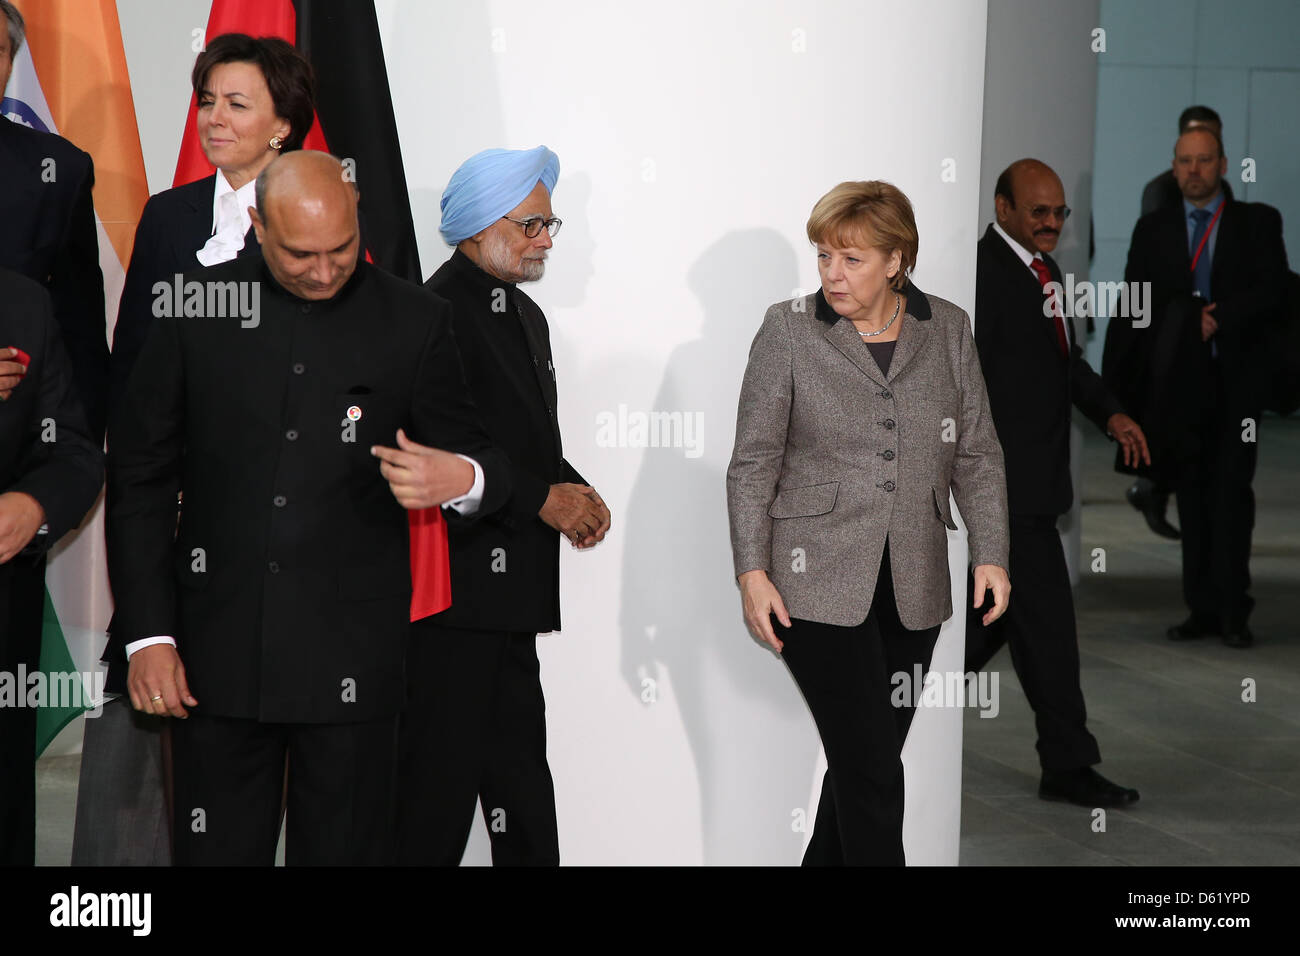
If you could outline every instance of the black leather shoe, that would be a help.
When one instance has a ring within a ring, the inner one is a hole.
[[[1223,635],[1223,643],[1227,646],[1235,648],[1247,648],[1253,646],[1253,634],[1247,626],[1243,626],[1238,629],[1236,627]]]
[[[1165,517],[1168,503],[1168,494],[1158,494],[1153,491],[1150,481],[1139,479],[1126,492],[1126,498],[1134,508],[1142,513],[1150,529],[1157,535],[1174,540],[1180,540],[1181,536],[1180,531],[1169,523]]]
[[[1168,639],[1175,641],[1187,641],[1220,634],[1220,629],[1216,626],[1212,626],[1192,615],[1181,623],[1168,628],[1166,635]]]
[[[1068,802],[1085,807],[1121,807],[1130,805],[1138,801],[1139,795],[1135,789],[1121,787],[1109,781],[1093,769],[1089,767],[1070,771],[1059,771],[1043,770],[1038,796],[1044,800]]]

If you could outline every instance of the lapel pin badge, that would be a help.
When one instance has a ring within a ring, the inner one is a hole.
[[[355,422],[361,419],[362,415],[362,409],[356,405],[352,405],[347,410],[346,414],[348,419]]]

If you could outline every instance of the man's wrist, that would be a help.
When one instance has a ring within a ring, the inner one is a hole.
[[[161,644],[167,644],[175,648],[176,643],[173,637],[169,636],[153,636],[155,637],[143,638],[127,643],[125,647],[125,652],[128,660],[138,651],[146,647]]]

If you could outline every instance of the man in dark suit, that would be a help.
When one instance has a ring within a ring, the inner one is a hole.
[[[1041,161],[1023,158],[1004,170],[995,187],[996,220],[978,243],[975,336],[993,417],[1005,456],[1011,541],[1010,574],[1015,591],[1006,615],[987,628],[973,612],[967,621],[967,671],[979,671],[1005,642],[1010,644],[1013,664],[1035,714],[1042,771],[1039,797],[1092,807],[1125,805],[1138,800],[1138,791],[1117,786],[1092,769],[1101,760],[1098,744],[1086,726],[1086,708],[1080,683],[1078,647],[1072,592],[1056,522],[1073,502],[1069,452],[1072,404],[1117,442],[1133,460],[1147,455],[1144,435],[1084,359],[1060,298],[1061,271],[1051,255],[1069,212],[1059,177]]]
[[[536,633],[560,630],[558,541],[562,535],[581,548],[595,545],[610,527],[610,514],[598,494],[562,455],[557,409],[557,389],[546,318],[518,284],[539,279],[560,220],[553,218],[550,198],[558,173],[558,158],[543,146],[532,150],[488,150],[468,160],[453,177],[443,197],[443,237],[457,249],[425,286],[452,303],[456,337],[465,365],[468,385],[492,440],[510,458],[512,495],[504,509],[472,526],[450,526],[452,607],[414,624],[408,678],[409,701],[400,731],[399,863],[453,865],[460,863],[472,823],[476,799],[481,801],[496,865],[554,865],[559,859],[553,784],[546,758],[545,709],[536,650]]]
[[[1139,476],[1128,490],[1126,496],[1130,503],[1143,514],[1150,528],[1159,535],[1176,540],[1180,538],[1180,532],[1170,524],[1165,517],[1171,488],[1168,484],[1154,482],[1149,478]],[[1144,216],[1168,205],[1180,206],[1183,196],[1171,169],[1166,169],[1145,185],[1142,195],[1140,215]],[[1192,128],[1202,127],[1212,130],[1217,137],[1222,138],[1222,126],[1219,114],[1211,108],[1203,106],[1190,106],[1181,113],[1178,122],[1178,132],[1180,136]],[[1225,198],[1233,199],[1231,188],[1226,181],[1222,181]]]
[[[1270,323],[1280,320],[1288,269],[1280,214],[1270,206],[1233,201],[1224,192],[1222,179],[1228,164],[1215,131],[1201,127],[1183,133],[1174,147],[1173,171],[1184,199],[1141,218],[1134,228],[1125,275],[1126,281],[1150,283],[1150,326],[1136,329],[1131,322],[1110,322],[1103,368],[1108,382],[1148,426],[1157,471],[1147,476],[1173,483],[1182,533],[1184,597],[1191,615],[1166,633],[1174,641],[1219,634],[1228,646],[1247,647],[1254,641],[1247,622],[1255,601],[1250,595],[1249,559],[1254,518],[1252,482],[1256,464]]]
[[[22,376],[0,376],[0,674],[16,683],[8,689],[26,698],[29,687],[19,683],[21,672],[34,673],[39,665],[44,604],[44,576],[47,550],[64,534],[76,527],[97,498],[104,477],[101,446],[86,426],[48,293],[36,282],[7,269],[0,269],[0,358],[14,358],[26,369]],[[33,865],[35,842],[35,750],[36,708],[0,694],[0,865]]]
[[[468,513],[491,513],[509,496],[509,473],[486,439],[465,388],[445,302],[360,260],[355,191],[338,160],[321,152],[294,152],[275,161],[259,176],[256,227],[265,257],[243,257],[191,274],[207,304],[176,318],[175,307],[191,290],[171,294],[149,332],[114,421],[110,458],[109,563],[120,632],[131,658],[127,690],[136,709],[185,719],[174,722],[175,859],[178,864],[272,864],[278,835],[286,754],[289,762],[287,861],[294,864],[383,864],[391,861],[397,714],[401,710],[411,591],[406,512],[402,508],[445,504]],[[405,451],[383,450],[396,436]],[[185,500],[177,528],[177,491]]]
[[[43,285],[52,296],[54,312],[73,371],[73,382],[92,437],[102,443],[107,415],[108,354],[103,284],[92,195],[94,178],[92,158],[61,136],[38,130],[0,115],[0,236],[0,265],[25,275]],[[0,94],[4,91],[25,34],[22,17],[11,3],[0,4]]]

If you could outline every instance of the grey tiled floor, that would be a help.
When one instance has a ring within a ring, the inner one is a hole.
[[[1255,647],[1236,651],[1215,640],[1173,644],[1164,637],[1165,628],[1187,616],[1181,600],[1179,545],[1153,535],[1122,495],[1130,481],[1111,470],[1113,447],[1090,426],[1085,427],[1083,553],[1105,548],[1107,572],[1092,574],[1086,564],[1075,592],[1083,685],[1092,731],[1101,745],[1103,774],[1142,793],[1132,809],[1108,811],[1104,832],[1094,832],[1091,810],[1037,799],[1038,770],[1032,714],[1004,649],[988,666],[1001,672],[1001,713],[995,720],[965,720],[961,861],[965,864],[1132,865],[1300,864],[1300,499],[1300,421],[1267,418],[1262,422],[1252,563]],[[1242,702],[1243,680],[1254,681],[1256,702]],[[1169,520],[1178,524],[1173,501]]]

